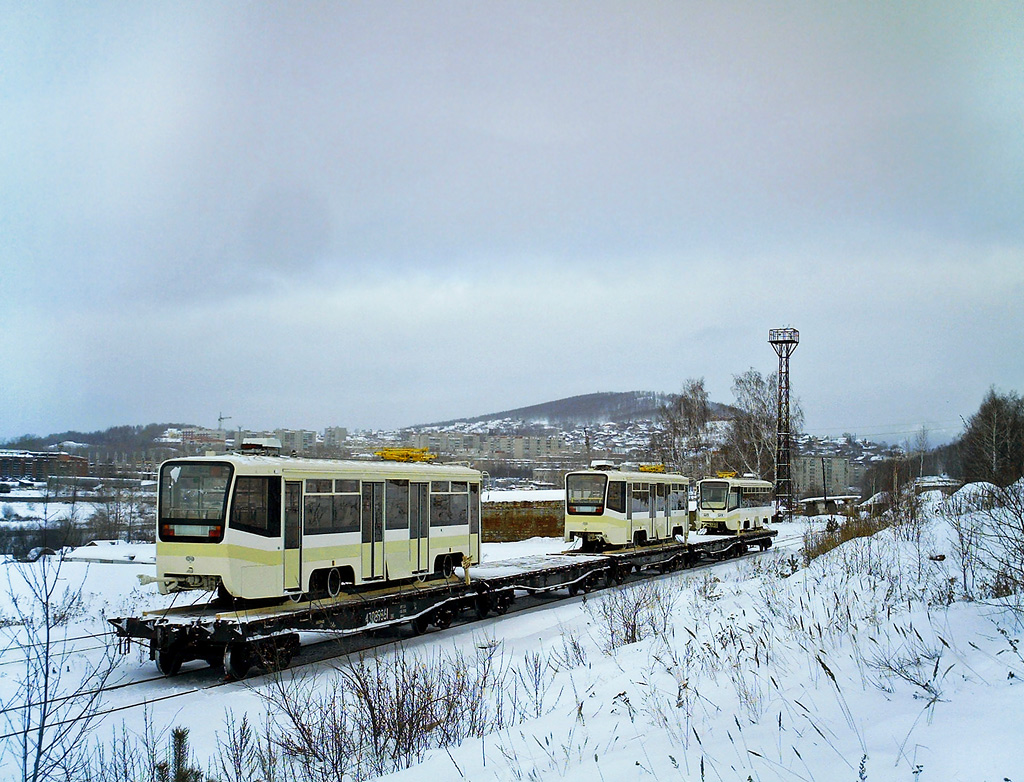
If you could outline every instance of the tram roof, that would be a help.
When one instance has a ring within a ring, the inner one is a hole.
[[[228,463],[240,469],[248,469],[265,474],[300,473],[355,476],[367,474],[376,475],[386,474],[400,476],[415,476],[445,478],[460,477],[468,479],[479,479],[483,473],[465,465],[379,460],[342,460],[320,459],[285,456],[227,453],[206,456],[180,457],[167,461],[172,463],[193,462]]]
[[[771,487],[774,485],[769,481],[751,476],[732,476],[730,477],[707,477],[700,480],[699,483],[709,482],[722,483],[727,483],[732,486],[749,487]]]
[[[683,475],[674,473],[623,470],[617,469],[601,469],[588,468],[572,471],[568,474],[606,475],[611,479],[615,478],[635,482],[656,482],[663,481],[683,483],[690,483],[691,479]]]

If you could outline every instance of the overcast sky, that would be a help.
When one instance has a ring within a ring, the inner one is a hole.
[[[934,443],[956,435],[990,386],[1024,393],[1024,5],[1014,2],[620,2],[49,3],[0,1],[0,438],[168,421],[250,428],[387,428],[485,413],[597,391],[678,391],[687,378],[703,376],[714,401],[730,402],[733,375],[778,368],[768,329],[787,325],[801,330],[790,376],[811,433],[855,433],[899,442],[927,426]]]

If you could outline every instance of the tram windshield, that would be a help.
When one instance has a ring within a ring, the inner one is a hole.
[[[700,492],[699,507],[704,510],[724,510],[726,507],[729,489],[728,483],[724,481],[719,482],[711,481],[704,481],[700,483]]]
[[[161,540],[217,542],[223,538],[225,510],[232,473],[232,465],[224,463],[168,463],[161,468],[159,495],[159,512],[158,531]]]
[[[606,475],[581,474],[571,474],[566,476],[567,510],[568,514],[586,514],[599,515],[604,512],[605,487],[608,479]]]

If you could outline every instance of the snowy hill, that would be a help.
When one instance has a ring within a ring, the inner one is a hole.
[[[476,423],[489,421],[512,420],[569,427],[574,425],[645,420],[657,420],[660,408],[670,402],[672,395],[663,393],[647,391],[604,392],[581,395],[496,413],[468,418],[463,418],[423,425],[439,427],[465,423]],[[731,408],[726,405],[711,403],[713,414],[720,417],[729,417]]]

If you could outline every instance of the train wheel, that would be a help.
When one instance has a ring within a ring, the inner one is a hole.
[[[429,617],[422,615],[412,619],[410,624],[415,635],[420,635],[426,632],[430,623]]]
[[[609,570],[609,578],[617,585],[621,585],[629,575],[632,569],[631,565],[627,563],[618,563]]]
[[[505,615],[513,602],[513,596],[507,593],[503,593],[496,598],[494,608],[494,612],[498,615]]]
[[[248,643],[242,642],[226,644],[223,661],[225,673],[228,678],[238,680],[244,679],[252,666],[252,651]]]
[[[485,619],[490,613],[492,609],[492,601],[491,596],[485,593],[478,594],[475,602],[476,614],[479,619]]]
[[[156,664],[159,671],[164,675],[169,677],[177,675],[185,659],[185,653],[184,646],[180,643],[174,643],[166,647],[159,649],[156,656]]]
[[[261,643],[257,650],[260,665],[268,671],[277,671],[288,667],[297,647],[297,642],[287,636],[279,636]]]
[[[340,572],[337,568],[332,568],[327,575],[326,583],[328,595],[332,598],[336,597],[340,594],[342,587],[342,578]]]
[[[438,629],[443,630],[451,626],[454,619],[454,614],[451,609],[443,608],[436,611],[433,618],[433,623]]]

